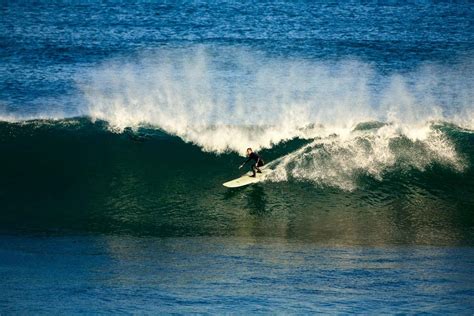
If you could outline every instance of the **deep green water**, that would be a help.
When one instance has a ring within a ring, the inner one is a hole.
[[[237,167],[243,159],[235,154],[217,154],[203,152],[200,148],[160,131],[149,129],[116,133],[109,131],[107,124],[82,118],[62,121],[34,121],[23,123],[2,123],[0,127],[1,151],[9,154],[1,156],[1,164],[5,166],[0,183],[2,206],[0,216],[0,226],[3,231],[34,233],[98,233],[169,237],[190,236],[228,236],[251,237],[260,236],[299,239],[319,243],[341,245],[389,245],[402,244],[433,245],[473,245],[474,222],[473,133],[448,125],[437,126],[455,145],[456,151],[463,160],[462,171],[434,160],[420,171],[403,154],[409,150],[423,151],[424,146],[400,137],[392,139],[391,150],[396,156],[396,163],[384,170],[382,179],[377,179],[362,170],[351,174],[354,188],[346,189],[334,185],[292,177],[291,165],[287,165],[289,177],[286,181],[269,180],[259,184],[231,190],[223,187],[222,183],[241,174]],[[269,161],[305,148],[315,140],[294,139],[260,153]],[[321,144],[310,149],[316,154],[323,152],[327,156],[332,152],[324,150],[329,144]],[[325,157],[320,163],[331,161],[331,157]]]

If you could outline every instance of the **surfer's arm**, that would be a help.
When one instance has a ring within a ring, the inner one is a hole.
[[[253,158],[256,162],[256,165],[258,165],[261,160],[261,159],[260,155],[253,153],[254,157]],[[247,160],[248,162],[251,158],[250,158]]]
[[[248,159],[247,159],[239,166],[239,170],[240,169],[247,163],[254,158],[251,157],[253,156],[249,156]]]
[[[249,161],[252,159],[250,157],[240,165],[239,168],[240,169]]]

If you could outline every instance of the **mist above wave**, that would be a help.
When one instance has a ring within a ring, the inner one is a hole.
[[[386,77],[378,73],[369,65],[359,61],[315,61],[272,58],[245,50],[232,48],[213,50],[200,47],[194,49],[168,50],[137,58],[134,62],[112,61],[103,65],[91,73],[79,84],[88,102],[83,112],[93,118],[106,120],[116,129],[150,124],[198,145],[206,151],[222,152],[230,150],[240,152],[246,147],[265,148],[281,141],[295,137],[314,137],[302,131],[302,127],[317,124],[322,125],[326,133],[348,134],[359,122],[375,121],[388,122],[396,125],[410,138],[424,137],[419,130],[425,130],[427,123],[440,120],[456,122],[464,126],[473,125],[472,106],[472,84],[465,76],[470,72],[458,65],[449,70],[440,66],[425,66],[417,72],[403,75],[397,74]],[[257,133],[241,126],[267,126]]]

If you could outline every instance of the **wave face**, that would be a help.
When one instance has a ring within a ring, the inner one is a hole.
[[[112,124],[83,117],[63,120],[39,120],[0,124],[0,143],[4,168],[0,184],[2,202],[0,228],[6,230],[49,231],[88,231],[169,236],[202,235],[248,235],[289,236],[319,240],[333,238],[346,243],[363,243],[367,240],[377,243],[402,243],[407,241],[421,244],[469,243],[472,238],[472,216],[474,201],[474,133],[445,122],[431,125],[425,139],[413,140],[389,124],[370,122],[360,124],[347,135],[332,133],[326,137],[295,138],[261,151],[273,172],[264,183],[236,190],[227,190],[220,184],[241,174],[237,167],[243,158],[232,152],[221,154],[210,153],[160,129],[149,128],[125,129],[120,133],[111,130]],[[309,223],[318,223],[316,228]]]

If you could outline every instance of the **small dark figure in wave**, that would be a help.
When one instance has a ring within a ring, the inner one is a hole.
[[[262,167],[264,164],[264,162],[258,154],[254,152],[253,151],[251,148],[247,148],[247,159],[243,164],[239,166],[239,169],[241,169],[245,164],[251,160],[254,160],[255,162],[256,163],[252,163],[251,168],[252,173],[253,171],[253,175],[250,176],[252,177],[256,177],[256,173],[262,173],[262,172],[259,167]]]

